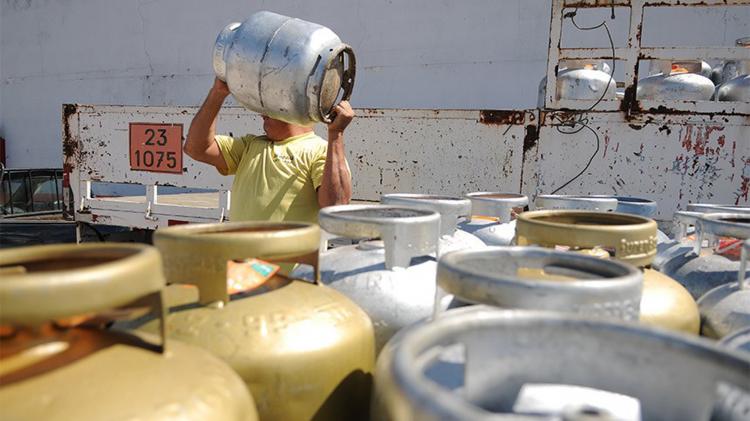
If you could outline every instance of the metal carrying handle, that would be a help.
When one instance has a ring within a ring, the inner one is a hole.
[[[673,217],[673,222],[676,227],[676,232],[674,237],[676,241],[680,241],[684,239],[687,235],[688,227],[696,225],[698,220],[703,213],[702,212],[688,211],[676,211]]]
[[[687,209],[689,211],[697,212],[702,213],[735,213],[750,214],[750,207],[726,204],[717,204],[697,203],[695,204],[688,204]]]
[[[748,260],[750,259],[750,240],[747,240],[742,243],[741,254],[740,267],[738,271],[738,282],[740,290],[747,288],[747,281],[745,275],[746,275],[747,267]]]
[[[472,208],[472,217],[477,216],[493,217],[498,219],[499,223],[507,223],[511,221],[513,212],[515,208],[524,207],[528,205],[529,201],[527,196],[518,194],[495,192],[476,192],[465,195],[471,200]]]
[[[212,61],[214,72],[217,78],[225,82],[226,82],[226,55],[234,38],[235,32],[242,24],[239,22],[233,22],[224,27],[217,37],[214,46],[212,53]]]
[[[559,245],[582,248],[602,247],[613,251],[616,259],[641,267],[650,265],[656,253],[657,239],[657,224],[653,219],[628,214],[561,210],[540,211],[526,212],[518,216],[516,224],[516,245],[539,245],[545,247],[552,247]]]
[[[537,209],[553,209],[576,210],[601,211],[612,212],[616,210],[618,205],[618,200],[611,197],[597,197],[570,195],[538,195],[535,201],[535,205]]]
[[[125,318],[129,315],[147,308],[149,313],[160,319],[160,352],[165,348],[165,312],[161,292],[165,284],[161,268],[161,257],[155,248],[143,244],[111,244],[53,245],[25,247],[0,251],[0,318],[3,324],[15,326],[39,326],[49,322],[77,316],[108,320]]]
[[[615,212],[626,213],[647,217],[651,217],[656,212],[658,207],[656,202],[651,200],[633,197],[611,196],[619,202]]]
[[[441,218],[440,226],[441,228],[441,235],[452,235],[457,231],[459,218],[466,218],[470,216],[472,212],[472,204],[470,200],[449,196],[439,196],[423,194],[385,194],[381,196],[381,203],[387,205],[393,205],[426,210],[437,212]]]
[[[602,259],[573,252],[567,252],[535,247],[492,247],[487,249],[455,251],[438,260],[437,283],[446,292],[467,303],[522,309],[562,311],[568,313],[589,314],[600,317],[614,317],[626,320],[638,320],[643,274],[637,268],[614,260]],[[555,275],[563,275],[571,279],[556,281],[545,277],[544,268],[555,268]],[[532,272],[523,277],[517,273],[519,268],[530,268]]]
[[[320,230],[317,225],[306,223],[284,222],[231,222],[229,223],[195,224],[173,226],[157,230],[154,239],[154,244],[162,253],[164,264],[164,273],[168,283],[178,283],[194,285],[199,288],[199,303],[204,305],[217,302],[228,303],[227,277],[227,261],[250,258],[256,258],[275,263],[299,263],[311,265],[314,269],[314,282],[319,283],[319,274],[318,253],[320,241]]]
[[[385,268],[390,269],[408,267],[413,257],[435,254],[439,253],[440,221],[440,215],[433,211],[383,205],[340,205],[323,208],[319,213],[319,222],[322,229],[333,235],[352,239],[379,238],[383,241],[385,253]]]
[[[493,417],[516,414],[489,412],[475,403],[487,398],[490,386],[495,396],[507,396],[518,390],[515,386],[552,376],[553,383],[568,384],[611,390],[620,379],[616,375],[607,385],[600,380],[612,371],[610,366],[596,362],[587,365],[590,356],[571,350],[571,344],[585,341],[596,345],[596,355],[605,355],[620,362],[636,360],[647,354],[656,355],[645,364],[636,364],[637,373],[631,368],[619,370],[620,376],[626,376],[628,384],[644,384],[644,388],[628,395],[642,401],[666,388],[661,384],[638,381],[645,373],[668,364],[670,372],[683,373],[676,368],[689,364],[716,373],[714,377],[702,378],[693,386],[708,393],[715,391],[717,380],[733,384],[743,378],[738,370],[746,370],[750,362],[742,353],[732,352],[702,340],[637,324],[542,311],[499,311],[481,306],[468,309],[453,310],[451,316],[409,326],[400,333],[398,346],[394,347],[386,366],[395,390],[390,391],[411,404],[406,410],[432,419],[483,420],[498,419]],[[460,394],[426,372],[447,350],[461,348],[463,359],[462,372],[454,377],[463,378]],[[675,352],[683,363],[669,364]],[[706,401],[702,408],[710,408],[711,401]],[[555,352],[562,352],[563,356],[555,359]],[[689,380],[690,376],[685,375],[679,381]],[[576,369],[564,370],[567,365]]]
[[[707,237],[722,236],[731,237],[743,240],[750,238],[750,215],[738,213],[709,213],[700,215],[696,224],[696,237],[694,245],[694,254],[700,255],[703,242],[708,239]]]
[[[348,101],[351,97],[354,86],[356,74],[356,58],[352,47],[346,44],[341,44],[330,54],[325,67],[326,72],[332,68],[335,60],[338,60],[344,53],[348,58],[348,67],[342,74],[342,81],[340,89],[344,90],[341,101]],[[324,110],[321,103],[321,95],[318,95],[318,111],[324,124],[330,124],[336,118],[335,108],[338,103],[335,103],[330,110]]]

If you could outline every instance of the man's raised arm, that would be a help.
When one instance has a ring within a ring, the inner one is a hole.
[[[228,169],[227,164],[215,140],[215,129],[217,117],[225,99],[230,93],[226,83],[216,78],[213,85],[201,107],[194,117],[191,123],[186,141],[183,148],[184,152],[195,160],[215,166],[222,174],[227,172]]]
[[[351,199],[352,191],[351,173],[346,163],[344,144],[344,131],[355,115],[348,101],[343,101],[335,107],[337,115],[334,121],[328,125],[328,143],[327,154],[321,184],[318,190],[318,203],[321,208],[334,205],[348,204]]]

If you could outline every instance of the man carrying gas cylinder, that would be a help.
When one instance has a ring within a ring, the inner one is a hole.
[[[334,107],[336,117],[328,126],[328,141],[324,140],[315,134],[312,127],[292,124],[263,115],[264,136],[247,135],[237,138],[216,134],[215,129],[218,113],[230,91],[226,83],[216,78],[203,104],[192,121],[183,151],[194,159],[214,166],[223,175],[235,175],[231,193],[230,220],[301,221],[316,223],[318,211],[322,207],[350,203],[352,187],[351,175],[344,153],[344,131],[355,115],[348,101],[342,101]]]

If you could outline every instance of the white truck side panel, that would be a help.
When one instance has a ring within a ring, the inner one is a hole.
[[[354,177],[354,200],[378,200],[382,193],[404,192],[458,195],[479,190],[523,192],[533,197],[540,193],[550,193],[581,171],[596,149],[594,133],[585,128],[575,134],[561,134],[555,125],[566,113],[541,112],[543,125],[539,125],[539,111],[357,109],[358,117],[346,132],[347,157]],[[633,118],[618,112],[586,112],[589,125],[600,134],[600,148],[586,172],[559,193],[575,194],[612,194],[649,198],[659,202],[658,220],[670,220],[674,211],[692,202],[747,204],[750,181],[750,117],[645,113]],[[122,223],[131,227],[150,228],[167,225],[170,220],[204,222],[226,219],[232,178],[220,176],[213,168],[184,156],[184,173],[179,175],[129,170],[129,122],[182,123],[185,134],[197,107],[141,107],[70,105],[65,107],[64,142],[66,169],[70,174],[77,219],[95,223]],[[220,115],[218,132],[239,135],[261,131],[259,117],[241,108],[225,108]],[[91,181],[147,185],[147,195],[134,198],[90,198]],[[209,198],[193,195],[159,196],[155,185],[220,190]]]
[[[660,205],[655,219],[670,220],[676,210],[685,209],[688,203],[702,202],[736,204],[748,204],[748,189],[750,182],[750,118],[737,116],[683,115],[643,115],[629,120],[624,118],[622,113],[593,113],[586,113],[590,126],[599,134],[599,150],[587,171],[575,181],[558,193],[565,194],[612,194],[638,197],[655,200]],[[554,113],[546,113],[540,130],[538,143],[525,155],[523,192],[532,196],[542,193],[550,193],[572,178],[582,170],[596,149],[596,138],[591,130],[585,129],[575,134],[562,134],[554,124],[559,120]],[[566,126],[560,130],[571,131]]]

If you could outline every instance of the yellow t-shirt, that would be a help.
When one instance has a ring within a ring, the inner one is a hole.
[[[247,135],[240,138],[217,135],[215,139],[228,167],[227,175],[235,175],[231,192],[230,221],[260,220],[267,221],[304,221],[316,223],[319,209],[316,189],[320,186],[325,164],[328,142],[313,133],[309,132],[280,141],[273,141],[264,136]]]

